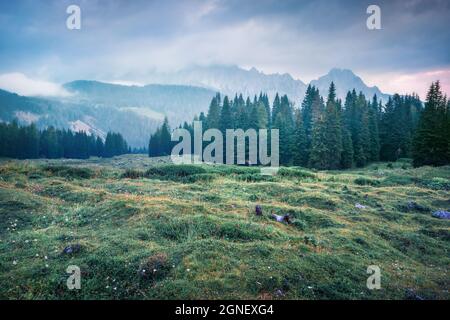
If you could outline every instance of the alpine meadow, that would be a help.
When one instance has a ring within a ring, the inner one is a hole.
[[[363,1],[190,0],[186,1],[52,1],[33,2],[20,0],[13,3],[0,2],[0,39],[6,49],[0,51],[0,300],[191,300],[192,304],[177,303],[170,314],[210,317],[217,312],[200,301],[251,300],[254,312],[277,313],[277,300],[450,300],[450,57],[450,2],[438,0],[379,1],[371,6]],[[243,306],[222,302],[223,313],[248,314]],[[333,14],[333,22],[323,15],[324,10]]]

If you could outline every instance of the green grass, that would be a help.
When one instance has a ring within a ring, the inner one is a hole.
[[[449,299],[450,222],[431,217],[432,210],[450,210],[450,167],[412,169],[406,159],[392,164],[378,163],[365,168],[338,172],[311,171],[303,168],[282,168],[276,177],[260,176],[258,168],[216,165],[176,166],[166,164],[163,159],[149,159],[143,156],[125,156],[112,159],[11,161],[0,161],[0,299],[340,299],[408,299],[412,292],[425,299]],[[82,269],[81,290],[67,290],[65,269],[70,265],[77,265]],[[381,269],[381,290],[367,290],[368,265],[378,265]],[[270,218],[271,212],[279,214],[289,213],[294,221],[291,225],[280,224]],[[72,254],[62,254],[64,247],[79,243],[80,250]],[[263,217],[254,216],[255,204],[262,205]],[[355,208],[356,202],[365,205],[365,209]],[[410,209],[408,201],[417,204]]]

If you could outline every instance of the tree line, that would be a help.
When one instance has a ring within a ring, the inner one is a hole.
[[[211,101],[207,114],[202,113],[193,119],[203,121],[203,131],[212,128],[219,129],[225,135],[225,129],[279,129],[280,164],[301,166],[319,169],[344,169],[354,167],[362,167],[372,162],[380,161],[394,161],[400,158],[414,158],[414,165],[441,165],[450,163],[450,105],[440,88],[439,82],[434,82],[431,87],[424,107],[417,94],[401,96],[396,93],[383,105],[376,95],[368,100],[362,92],[358,93],[354,90],[348,92],[344,102],[337,98],[335,84],[331,83],[326,100],[321,96],[319,90],[313,86],[308,86],[304,99],[299,108],[295,108],[286,95],[280,96],[277,93],[271,106],[267,95],[262,93],[252,99],[236,95],[233,100],[218,94]],[[174,144],[171,140],[171,130],[167,119],[149,139],[149,156],[160,156],[169,155]],[[179,128],[184,128],[193,133],[193,125],[186,122]]]
[[[38,130],[35,124],[31,124],[26,126],[20,126],[16,119],[10,123],[0,123],[0,157],[6,157],[22,159],[49,158],[49,159],[66,158],[86,159],[91,156],[104,157],[111,157],[131,152],[124,138],[118,133],[109,132],[103,142],[102,138],[89,135],[85,132],[73,132],[70,130],[64,130],[56,129],[51,126],[43,130]]]

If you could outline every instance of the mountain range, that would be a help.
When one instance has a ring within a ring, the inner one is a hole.
[[[164,116],[168,117],[172,128],[185,121],[190,121],[201,112],[207,112],[210,101],[216,92],[233,97],[237,93],[242,93],[244,97],[257,95],[261,92],[267,93],[271,100],[277,92],[282,95],[286,94],[297,107],[302,101],[307,85],[287,74],[266,74],[255,69],[246,70],[235,66],[211,66],[209,67],[194,67],[171,73],[154,73],[149,76],[151,84],[143,86],[128,86],[95,81],[81,80],[70,82],[63,85],[64,89],[70,93],[69,97],[60,98],[52,97],[25,97],[0,89],[0,121],[11,121],[16,118],[23,124],[34,122],[41,128],[51,125],[62,128],[69,128],[76,131],[83,131],[103,137],[110,131],[121,132],[132,147],[141,147],[147,145],[149,136],[163,120]],[[332,81],[336,84],[338,98],[345,99],[346,92],[353,89],[363,92],[369,99],[375,94],[385,102],[389,96],[384,94],[376,87],[368,87],[362,79],[349,70],[343,69],[332,69],[329,73],[312,82],[325,97]]]

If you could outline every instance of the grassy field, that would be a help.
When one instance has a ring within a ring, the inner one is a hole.
[[[109,160],[94,159],[87,161],[68,160],[0,161],[0,299],[318,299],[449,299],[450,277],[450,221],[431,217],[433,210],[450,210],[450,167],[413,169],[408,161],[374,164],[365,169],[335,172],[316,172],[299,168],[282,168],[276,177],[261,176],[257,168],[230,166],[182,166],[164,165],[164,159],[149,159],[144,156],[125,156]],[[81,290],[69,290],[66,286],[68,265],[78,265],[81,269]],[[369,290],[366,286],[368,265],[378,265],[381,269],[381,290]],[[269,217],[271,212],[280,214],[288,213],[294,218],[291,226],[276,222]],[[256,204],[262,205],[264,215],[258,218],[254,213]],[[74,253],[63,253],[66,246],[72,246]]]

